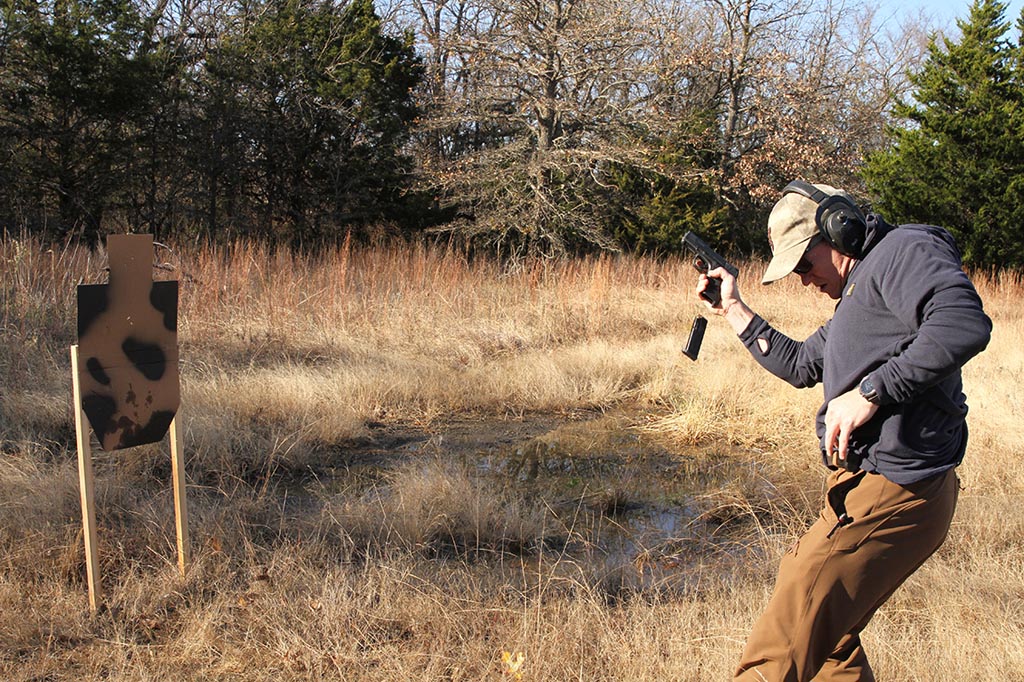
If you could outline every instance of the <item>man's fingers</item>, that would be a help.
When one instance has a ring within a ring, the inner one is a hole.
[[[844,431],[840,431],[837,441],[836,447],[837,459],[837,467],[839,462],[845,462],[847,458],[849,439],[849,433]]]
[[[833,465],[837,465],[838,449],[838,427],[828,419],[829,415],[826,415],[826,423],[825,446]]]
[[[840,466],[840,463],[846,461],[847,449],[842,438],[841,438],[831,445],[830,454],[831,452],[831,461],[834,466]]]
[[[825,443],[832,465],[837,467],[846,460],[849,441],[849,430],[843,428],[841,421],[835,419],[834,414],[826,414],[826,434]]]

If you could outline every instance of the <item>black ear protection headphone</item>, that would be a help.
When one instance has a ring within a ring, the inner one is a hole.
[[[794,180],[784,188],[782,194],[796,193],[814,201],[818,206],[816,214],[816,224],[822,237],[833,247],[842,254],[860,260],[863,256],[863,249],[866,238],[866,220],[862,211],[843,195],[829,195],[810,184],[799,180]]]

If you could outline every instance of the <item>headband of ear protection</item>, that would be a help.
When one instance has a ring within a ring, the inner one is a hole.
[[[829,195],[810,184],[799,180],[794,180],[784,188],[782,194],[797,193],[815,202],[818,206],[815,219],[820,233],[829,244],[842,254],[858,259],[863,258],[863,249],[866,237],[866,220],[861,210],[843,195]]]

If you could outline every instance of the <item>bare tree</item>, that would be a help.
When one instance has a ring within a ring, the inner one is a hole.
[[[714,188],[718,202],[741,215],[761,209],[783,183],[797,176],[853,184],[863,152],[881,144],[888,109],[906,90],[905,72],[923,53],[921,24],[894,26],[879,23],[873,8],[827,0],[810,5],[792,0],[703,0],[698,3],[650,0],[391,0],[395,17],[419,34],[429,73],[418,151],[423,179],[437,192],[439,203],[459,206],[459,229],[521,248],[555,253],[584,243],[612,249],[615,214],[607,207],[619,201],[616,174],[627,168],[645,177]]]
[[[921,58],[923,46],[919,24],[907,24],[894,28],[877,25],[874,9],[853,7],[827,0],[813,11],[796,13],[790,6],[779,6],[775,12],[778,30],[762,38],[772,48],[758,65],[757,78],[741,85],[746,105],[732,109],[731,98],[728,113],[743,113],[742,126],[725,125],[723,153],[723,184],[736,196],[747,194],[755,199],[773,198],[780,185],[795,177],[823,179],[854,188],[858,183],[856,174],[865,152],[882,145],[884,128],[892,105],[907,92],[906,72]]]
[[[521,2],[410,0],[405,16],[415,17],[433,70],[422,134],[432,142],[429,163],[438,165],[429,176],[443,201],[457,201],[473,219],[460,225],[465,232],[488,235],[516,249],[558,252],[583,243],[613,248],[596,197],[601,192],[602,164],[638,155],[639,126],[643,125],[650,92],[650,57],[635,3],[609,0],[525,0]]]

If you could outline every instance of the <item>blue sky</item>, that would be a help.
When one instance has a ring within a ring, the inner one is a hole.
[[[956,18],[965,19],[968,15],[972,0],[875,0],[879,3],[882,13],[889,12],[897,13],[904,12],[915,12],[922,10],[939,21],[953,26]],[[1011,24],[1015,24],[1024,4],[1024,0],[1009,0],[1005,17]]]

